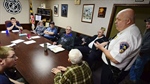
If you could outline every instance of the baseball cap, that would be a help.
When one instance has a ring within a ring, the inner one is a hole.
[[[52,20],[50,23],[51,24],[55,24]]]
[[[144,22],[150,22],[150,17],[146,19],[145,18]]]

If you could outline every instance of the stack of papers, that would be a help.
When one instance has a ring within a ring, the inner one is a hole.
[[[65,49],[56,45],[52,45],[49,43],[47,43],[47,48],[49,49],[55,53],[57,53],[65,50]],[[39,45],[42,47],[44,47],[44,43],[43,43]]]
[[[29,44],[36,43],[36,41],[32,40],[28,41],[23,42],[26,44]]]
[[[35,39],[40,38],[40,36],[32,36],[31,39]]]
[[[57,53],[65,50],[65,49],[56,45],[55,45],[48,46],[49,49],[55,53]]]
[[[16,45],[17,44],[13,44],[13,43],[9,45],[6,45],[6,47],[12,47]]]
[[[25,40],[20,39],[16,39],[18,40],[11,41],[11,43],[16,44],[23,42]]]
[[[12,32],[19,32],[21,30],[12,30]]]
[[[1,31],[1,33],[6,33],[6,31]]]
[[[12,30],[12,32],[19,32],[21,30]],[[1,33],[6,33],[6,31],[1,31]]]

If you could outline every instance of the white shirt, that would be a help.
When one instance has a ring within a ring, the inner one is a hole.
[[[134,57],[134,58],[126,68],[125,71],[129,70],[132,65],[133,64],[135,60],[138,55],[140,49],[142,37],[141,38],[141,34],[138,27],[134,24],[130,26],[117,34],[117,37],[116,37],[110,42],[108,50],[109,50],[111,55],[115,60],[119,62],[119,64],[114,64],[116,63],[111,62],[111,65],[116,67],[120,69],[121,70],[128,64],[130,60]],[[120,52],[120,48],[121,44],[123,44],[124,43],[128,45],[128,48],[126,49],[122,52]],[[102,58],[104,62],[108,65],[106,58],[103,52]]]
[[[93,41],[88,44],[88,47],[92,49],[94,42],[96,41],[94,40],[101,39],[103,36],[99,37],[96,37]]]

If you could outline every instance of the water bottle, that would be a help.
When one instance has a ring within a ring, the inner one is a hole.
[[[44,51],[47,52],[47,43],[44,43]]]
[[[7,29],[6,31],[6,35],[9,35],[9,31]]]

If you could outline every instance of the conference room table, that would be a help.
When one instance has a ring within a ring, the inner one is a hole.
[[[51,69],[60,65],[65,66],[69,66],[72,64],[68,62],[68,51],[66,50],[61,52],[55,53],[49,50],[48,49],[47,54],[45,51],[44,53],[44,48],[38,45],[46,42],[51,43],[53,42],[41,36],[39,37],[41,38],[33,39],[37,43],[29,44],[28,45],[22,42],[17,44],[14,46],[13,47],[15,51],[16,55],[20,59],[18,59],[16,64],[16,68],[18,71],[25,79],[29,84],[54,84],[54,76],[55,76],[51,71]],[[19,36],[19,33],[17,32],[10,32],[8,36],[6,33],[1,33],[0,36],[0,41],[2,46],[9,45],[12,43],[10,42],[18,39],[21,39],[27,41],[29,41],[30,40],[25,37],[27,36]],[[31,35],[32,36],[36,36],[38,35],[31,32],[28,30],[23,30],[22,33],[26,33]]]

